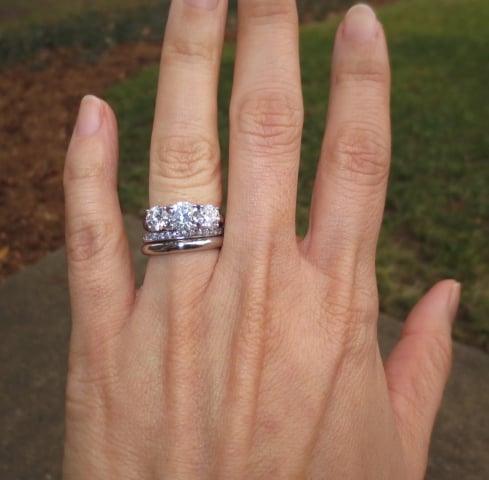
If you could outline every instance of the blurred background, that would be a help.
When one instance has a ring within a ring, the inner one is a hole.
[[[485,0],[386,0],[373,3],[387,32],[393,72],[392,116],[393,126],[393,161],[383,229],[378,251],[378,277],[382,311],[402,319],[417,299],[437,280],[452,276],[463,283],[462,306],[454,334],[458,340],[489,352],[489,98],[489,2]],[[72,130],[80,99],[86,92],[102,96],[113,106],[119,119],[121,141],[120,194],[124,211],[139,215],[147,202],[147,161],[160,48],[169,2],[160,0],[43,0],[0,0],[0,282],[63,245],[63,197],[61,180],[65,150]],[[328,94],[329,64],[335,29],[350,0],[299,0],[304,96],[306,113],[298,205],[298,233],[305,232],[311,192],[324,126]],[[236,1],[231,3],[219,98],[221,139],[225,161],[227,154],[227,112],[233,73]]]

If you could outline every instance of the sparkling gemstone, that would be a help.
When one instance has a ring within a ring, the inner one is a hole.
[[[151,232],[159,232],[167,228],[169,221],[169,215],[167,211],[163,207],[159,206],[155,206],[147,210],[146,217],[146,223],[147,229]]]
[[[209,228],[218,227],[220,220],[220,213],[218,208],[212,205],[204,205],[198,209],[195,215],[195,220],[197,224],[201,227],[205,228]]]
[[[143,241],[146,243],[150,243],[155,242],[160,240],[160,234],[158,233],[146,233],[143,238]]]
[[[191,203],[187,202],[180,202],[176,204],[171,206],[169,210],[170,222],[172,229],[178,231],[187,231],[192,229],[195,227],[195,223],[194,216],[197,210],[197,206]]]

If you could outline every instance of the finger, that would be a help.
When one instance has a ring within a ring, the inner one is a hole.
[[[117,333],[131,309],[134,298],[134,277],[130,251],[124,228],[117,192],[117,162],[118,152],[116,120],[110,107],[95,97],[87,96],[82,101],[77,122],[67,154],[64,172],[65,206],[66,210],[66,240],[73,321],[73,338],[79,341],[87,348],[103,344],[105,340]]]
[[[220,152],[217,128],[217,91],[219,67],[224,34],[227,0],[174,0],[171,5],[162,53],[155,116],[151,146],[150,177],[150,204],[167,204],[185,200],[201,203],[221,204]]]
[[[385,366],[385,370],[392,406],[396,416],[401,434],[409,449],[418,459],[411,464],[419,464],[420,455],[426,455],[436,414],[439,408],[451,365],[451,327],[457,311],[460,297],[460,284],[451,280],[438,283],[421,299],[409,315],[403,330],[400,340],[390,355]],[[421,474],[412,477],[421,478]]]
[[[390,87],[390,75],[387,48],[383,31],[372,10],[367,5],[357,5],[348,12],[336,35],[332,67],[330,103],[328,111],[327,126],[313,196],[309,231],[305,243],[307,254],[313,263],[321,269],[328,270],[330,264],[338,254],[338,248],[350,253],[351,259],[359,258],[373,264],[378,234],[383,213],[390,158],[390,116],[389,109]]]
[[[241,245],[247,255],[250,248],[262,248],[260,238],[278,243],[295,241],[295,209],[300,145],[303,117],[298,45],[298,22],[295,0],[241,0],[238,5],[238,40],[233,90],[230,111],[230,158],[227,227],[224,250],[227,244],[232,245],[233,255]]]

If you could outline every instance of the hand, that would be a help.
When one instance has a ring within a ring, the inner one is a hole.
[[[458,303],[460,286],[451,280],[439,283],[418,303],[407,320],[401,340],[384,366],[377,345],[378,301],[375,272],[376,245],[383,212],[390,156],[389,91],[390,80],[387,50],[383,30],[368,6],[353,7],[339,28],[335,42],[327,129],[318,169],[308,233],[302,241],[295,237],[295,205],[303,114],[298,53],[298,23],[294,0],[240,0],[236,71],[230,111],[230,160],[226,228],[222,249],[150,258],[143,287],[136,293],[129,250],[116,193],[117,125],[109,106],[94,97],[84,98],[67,156],[65,178],[68,253],[73,321],[66,409],[65,479],[193,479],[423,479],[431,431],[450,367],[451,325]],[[227,4],[225,0],[173,0],[163,50],[151,150],[150,204],[168,204],[183,200],[218,204],[222,202],[216,95]]]

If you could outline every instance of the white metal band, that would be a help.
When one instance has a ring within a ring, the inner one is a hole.
[[[216,237],[196,238],[192,239],[172,240],[163,242],[151,243],[147,243],[142,246],[142,253],[146,255],[153,256],[181,253],[193,251],[200,251],[221,248],[223,241],[223,236],[214,236]]]

